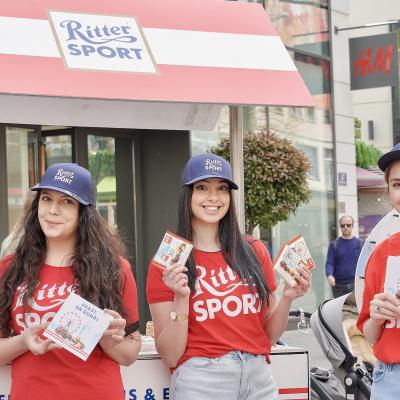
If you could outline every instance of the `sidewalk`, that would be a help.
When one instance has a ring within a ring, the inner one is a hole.
[[[333,369],[329,361],[323,353],[319,344],[310,328],[307,334],[301,332],[297,330],[291,331],[286,331],[281,339],[289,346],[298,347],[308,350],[310,359],[310,368],[314,366],[322,367],[328,369]]]

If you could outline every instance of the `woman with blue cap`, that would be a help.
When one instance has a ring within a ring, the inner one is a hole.
[[[147,285],[147,296],[153,320],[156,346],[163,359],[172,370],[171,385],[171,395],[174,400],[198,399],[245,400],[266,400],[277,398],[269,364],[270,349],[285,329],[292,300],[304,294],[309,287],[310,273],[305,267],[298,268],[301,276],[295,288],[285,287],[280,301],[276,301],[276,284],[270,257],[263,243],[253,238],[242,235],[238,226],[232,194],[238,187],[232,178],[231,166],[226,160],[213,154],[202,154],[190,158],[183,171],[177,234],[193,243],[194,247],[186,265],[175,264],[163,269],[153,262],[149,266]]]
[[[63,163],[49,166],[39,184],[31,189],[38,193],[24,216],[24,230],[14,253],[0,261],[0,364],[12,363],[11,399],[16,400],[28,399],[33,400],[67,399],[82,400],[99,398],[110,399],[124,399],[120,365],[129,365],[135,361],[140,347],[140,336],[138,332],[137,294],[135,282],[128,261],[122,257],[124,250],[120,240],[104,221],[95,208],[96,200],[95,186],[89,171],[77,164]],[[113,317],[97,346],[85,362],[40,335],[71,292],[75,292]]]
[[[373,350],[377,360],[373,374],[373,382],[371,392],[371,399],[378,399],[393,400],[399,398],[400,386],[400,336],[400,232],[391,236],[379,244],[372,253],[368,261],[365,272],[365,285],[363,295],[363,305],[357,322],[357,326],[373,346]],[[400,144],[396,144],[392,150],[384,154],[378,161],[378,166],[385,174],[385,180],[388,186],[389,198],[392,206],[400,213]]]

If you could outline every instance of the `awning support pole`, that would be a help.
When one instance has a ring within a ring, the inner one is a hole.
[[[244,139],[243,126],[243,109],[239,106],[229,106],[229,113],[230,139],[231,146],[230,149],[230,157],[234,181],[238,184],[240,190],[233,191],[236,208],[239,227],[242,233],[245,233],[245,214],[244,191],[244,167],[243,144]]]

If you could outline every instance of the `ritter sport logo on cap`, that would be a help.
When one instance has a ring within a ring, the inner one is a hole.
[[[387,167],[392,161],[396,160],[400,160],[400,142],[393,147],[393,149],[386,153],[382,155],[378,161],[378,165],[381,170],[385,171]]]
[[[232,178],[232,172],[230,164],[223,158],[214,154],[208,153],[210,154],[202,154],[191,157],[186,164],[182,172],[181,181],[182,185],[185,186],[191,185],[196,182],[210,178],[220,178],[228,182],[233,189],[237,190],[239,188]]]
[[[45,172],[39,184],[31,188],[32,191],[36,191],[44,189],[54,190],[68,195],[85,205],[91,205],[95,206],[96,202],[96,192],[94,183],[91,175],[89,171],[75,163],[58,163],[50,166]]]

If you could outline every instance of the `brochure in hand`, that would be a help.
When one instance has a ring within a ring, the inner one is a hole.
[[[314,260],[313,260],[304,238],[300,235],[296,237],[288,243],[288,246],[296,252],[301,258],[306,265],[309,270],[311,270],[316,267],[315,266]]]
[[[302,260],[295,251],[290,248],[287,244],[283,244],[279,253],[274,263],[274,269],[278,271],[281,276],[291,287],[295,287],[297,285],[296,276],[300,276],[296,270],[297,266],[302,262]]]
[[[390,293],[396,296],[397,299],[400,300],[400,256],[389,256],[387,259],[386,271],[385,275],[384,288],[384,293]]]
[[[300,278],[296,268],[300,265],[306,266],[309,270],[313,269],[315,265],[305,241],[302,236],[298,236],[287,244],[283,244],[279,253],[274,263],[274,268],[280,275],[291,287],[295,287],[298,283],[296,278]]]
[[[153,261],[158,264],[162,266],[167,267],[174,264],[185,264],[193,247],[193,245],[188,241],[168,231],[165,234],[156,254]]]
[[[64,348],[83,360],[86,361],[104,333],[113,317],[102,310],[93,304],[87,301],[75,293],[71,293],[44,332],[44,336],[59,344]]]

